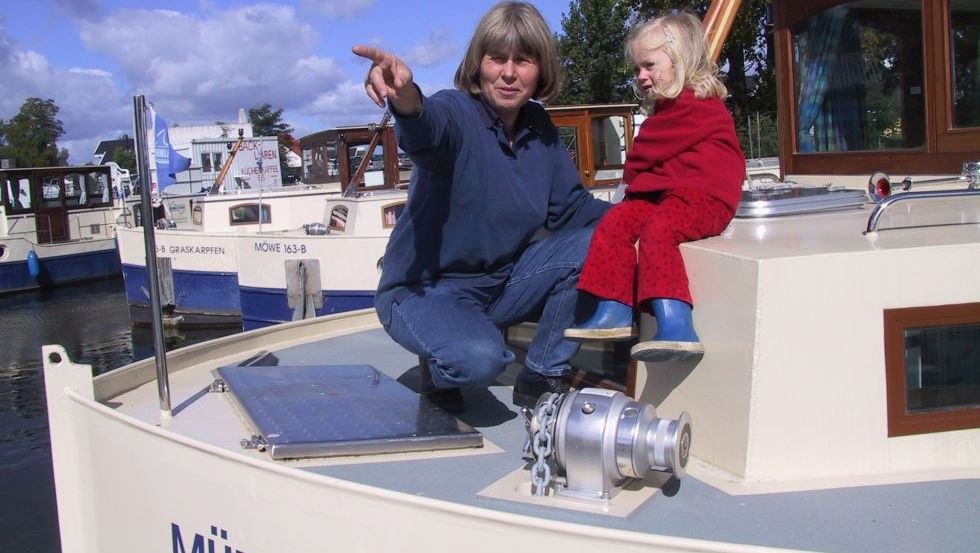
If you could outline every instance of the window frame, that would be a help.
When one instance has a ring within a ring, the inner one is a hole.
[[[962,407],[910,413],[907,409],[907,393],[905,343],[905,331],[910,328],[939,327],[973,323],[980,323],[980,302],[974,303],[919,307],[885,309],[883,313],[886,393],[888,437],[894,437],[955,430],[980,428],[980,407]]]
[[[923,91],[925,118],[925,145],[916,148],[843,152],[798,152],[796,143],[797,127],[795,104],[796,77],[793,62],[793,29],[815,13],[854,0],[804,0],[797,2],[774,2],[774,41],[776,52],[776,72],[780,77],[777,87],[777,100],[779,124],[779,146],[784,174],[871,174],[878,171],[906,174],[960,174],[964,162],[976,160],[977,152],[976,144],[980,144],[980,127],[954,128],[952,116],[952,86],[950,70],[949,0],[922,0]]]
[[[229,207],[229,226],[268,224],[272,223],[272,210],[269,204],[261,202],[247,202],[238,204]],[[245,220],[236,221],[234,217],[234,211],[240,208],[258,206],[258,220],[243,221]],[[263,220],[263,213],[268,214],[267,218]]]

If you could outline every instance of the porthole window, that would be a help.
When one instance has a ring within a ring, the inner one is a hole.
[[[346,227],[348,216],[348,207],[341,205],[339,206],[334,206],[331,211],[329,222],[329,230],[344,231]]]

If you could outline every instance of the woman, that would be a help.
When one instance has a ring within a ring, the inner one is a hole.
[[[399,145],[414,161],[407,206],[392,233],[375,302],[381,322],[395,341],[422,358],[423,394],[447,409],[457,411],[463,407],[459,387],[488,386],[515,356],[507,347],[501,329],[527,320],[539,321],[514,389],[514,404],[530,408],[543,392],[568,390],[562,379],[579,344],[564,339],[563,332],[572,325],[578,300],[576,281],[591,235],[591,227],[609,207],[586,192],[550,118],[538,102],[553,99],[560,89],[560,69],[552,33],[536,8],[523,2],[501,2],[490,9],[481,20],[455,75],[456,90],[444,90],[426,97],[414,83],[411,70],[396,56],[372,47],[354,46],[354,53],[373,61],[364,83],[368,97],[394,114]],[[549,232],[545,238],[534,240],[542,228]]]

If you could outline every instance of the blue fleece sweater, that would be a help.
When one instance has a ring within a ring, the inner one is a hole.
[[[411,118],[395,116],[399,146],[415,161],[405,210],[398,219],[385,254],[378,293],[397,287],[452,280],[458,285],[491,288],[505,282],[513,264],[540,228],[556,231],[593,225],[610,205],[593,197],[581,184],[580,177],[543,106],[533,102],[526,105],[519,116],[513,147],[509,143],[502,123],[482,96],[472,96],[457,90],[445,90],[424,98],[421,114]]]

